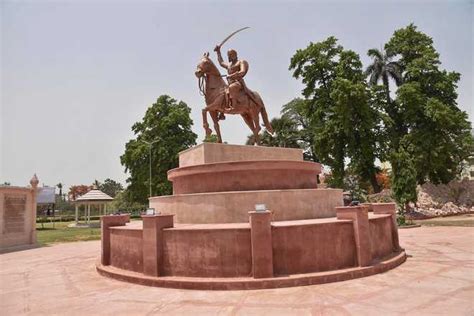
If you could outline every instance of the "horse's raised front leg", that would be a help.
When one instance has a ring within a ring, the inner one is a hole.
[[[209,112],[214,123],[214,128],[216,132],[218,140],[218,143],[222,143],[222,139],[220,130],[219,121],[219,112],[217,111],[211,111]]]
[[[203,122],[203,126],[205,130],[206,136],[207,137],[211,136],[212,132],[213,131],[209,128],[209,124],[207,118],[207,114],[208,110],[207,109],[203,109],[202,112]]]

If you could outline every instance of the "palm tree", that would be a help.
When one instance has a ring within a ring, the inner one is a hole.
[[[299,132],[297,128],[296,122],[292,121],[290,117],[286,116],[283,116],[279,118],[273,118],[271,121],[274,131],[273,135],[266,132],[260,132],[260,141],[262,146],[277,147],[296,148],[300,148],[299,142]],[[254,140],[254,135],[252,134],[247,137],[246,145],[252,145]]]
[[[402,68],[397,61],[392,61],[393,55],[389,54],[385,50],[371,49],[368,52],[368,56],[373,59],[373,63],[369,65],[365,72],[367,76],[370,76],[369,81],[369,85],[375,85],[381,80],[386,90],[387,105],[391,103],[390,95],[389,82],[389,78],[393,79],[398,86],[400,86],[402,82]]]
[[[62,192],[63,185],[62,183],[58,183],[57,186],[59,190],[59,195],[61,199],[63,195]]]

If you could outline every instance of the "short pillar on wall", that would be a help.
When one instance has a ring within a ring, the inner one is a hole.
[[[358,265],[362,267],[370,265],[372,260],[370,238],[368,214],[368,208],[365,206],[349,206],[347,207],[336,207],[337,218],[339,219],[352,220],[353,224],[355,241],[357,253],[357,257]]]
[[[162,263],[163,245],[163,228],[170,228],[174,226],[174,219],[173,221],[174,214],[161,214],[159,215],[142,215],[143,225],[143,271],[145,275],[155,276],[159,276]]]
[[[399,242],[398,232],[398,228],[396,214],[396,204],[394,203],[372,203],[372,206],[374,214],[387,214],[391,215],[392,220],[391,221],[391,227],[393,246],[393,250],[396,252],[400,251],[401,249]]]
[[[369,212],[373,212],[373,210],[372,203],[362,203],[359,205],[366,207],[368,211]]]
[[[124,215],[118,215],[102,216],[101,219],[101,261],[102,265],[110,265],[110,227],[117,226],[125,226],[126,223],[130,222],[130,217],[129,213]]]
[[[272,211],[253,211],[248,213],[250,217],[251,237],[252,267],[254,278],[266,278],[273,277],[273,256],[272,243],[271,220]]]

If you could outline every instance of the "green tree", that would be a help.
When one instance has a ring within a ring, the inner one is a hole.
[[[310,124],[311,133],[314,137],[312,147],[320,161],[331,168],[331,181],[330,185],[342,188],[344,184],[345,168],[345,159],[349,158],[353,167],[362,172],[361,176],[372,183],[376,192],[379,188],[375,176],[377,170],[374,163],[377,154],[376,137],[374,132],[379,120],[377,112],[372,110],[369,103],[371,99],[370,90],[365,82],[360,59],[356,53],[350,50],[345,50],[342,46],[337,44],[337,38],[330,37],[323,42],[311,43],[304,50],[298,50],[291,59],[290,68],[297,79],[301,78],[304,85],[303,95],[308,103],[304,112]]]
[[[211,134],[210,136],[206,136],[203,141],[203,142],[212,143],[218,143],[218,139],[216,134]]]
[[[390,95],[389,80],[393,79],[398,87],[402,82],[402,69],[399,63],[392,60],[393,56],[384,51],[376,49],[370,49],[368,52],[368,56],[372,58],[373,62],[366,68],[366,73],[369,77],[369,83],[372,85],[376,85],[381,80],[385,89],[387,105],[391,103]]]
[[[74,209],[74,205],[69,201],[67,201],[65,200],[63,195],[56,194],[55,197],[55,209],[63,211],[73,211]]]
[[[111,202],[111,209],[115,211],[134,213],[142,211],[147,208],[148,203],[141,203],[133,201],[131,192],[126,189],[125,190],[118,192],[114,199],[115,200]]]
[[[397,142],[405,130],[402,116],[397,110],[396,103],[391,100],[390,93],[390,78],[395,82],[397,87],[401,85],[403,81],[402,71],[402,67],[399,62],[393,60],[394,55],[384,50],[370,49],[367,54],[372,58],[372,62],[367,68],[364,75],[369,76],[369,83],[376,98],[375,100],[376,104],[372,104],[372,107],[378,110],[381,114],[385,113],[385,118],[384,122],[387,129],[384,136],[390,137]],[[377,86],[380,80],[382,82],[382,86]],[[381,102],[382,95],[385,99],[384,102]],[[382,154],[380,155],[384,158],[388,157]],[[383,151],[388,148],[380,148]],[[382,143],[383,144],[387,145],[387,141]]]
[[[400,57],[398,61],[403,71],[403,83],[398,89],[393,113],[387,111],[388,119],[387,129],[390,139],[390,146],[393,152],[398,153],[402,151],[400,147],[403,142],[406,151],[411,157],[416,175],[417,183],[422,184],[428,180],[434,183],[446,183],[453,179],[460,174],[463,162],[473,151],[474,140],[470,132],[471,126],[466,112],[460,110],[457,105],[457,85],[461,74],[440,69],[441,62],[432,40],[429,36],[417,30],[416,26],[411,24],[406,27],[395,31],[392,37],[385,46],[388,55]],[[400,165],[397,154],[392,154],[391,165]]]
[[[279,118],[274,118],[270,121],[274,131],[273,135],[265,131],[260,133],[260,137],[261,145],[265,146],[274,147],[300,148],[299,139],[299,133],[297,129],[297,125],[288,117],[283,116]],[[248,135],[246,143],[248,145],[253,145],[253,135]]]
[[[114,197],[120,192],[124,189],[123,188],[122,184],[113,180],[109,178],[106,178],[103,183],[99,182],[98,189],[112,197]]]
[[[399,223],[403,224],[405,220],[405,213],[409,208],[409,202],[417,202],[417,193],[416,189],[417,185],[416,175],[417,173],[413,161],[412,156],[407,152],[403,146],[400,146],[398,151],[392,153],[392,180],[391,186],[393,195],[399,206]]]
[[[197,135],[190,130],[193,123],[190,117],[190,109],[185,102],[179,102],[167,95],[161,95],[153,105],[148,108],[143,119],[132,126],[135,137],[126,143],[124,154],[120,157],[122,165],[129,174],[127,191],[130,195],[130,201],[146,204],[150,180],[149,173],[149,147],[144,141],[150,142],[156,141],[152,146],[152,195],[162,195],[171,194],[172,190],[171,184],[167,179],[167,170],[178,167],[178,153],[196,144]]]
[[[281,111],[282,117],[291,120],[296,126],[298,142],[304,151],[304,159],[310,161],[319,162],[314,145],[314,140],[315,136],[311,121],[313,117],[311,114],[312,106],[310,101],[300,98],[295,98],[283,106]]]
[[[346,120],[344,123],[345,128],[344,132],[347,143],[346,148],[347,152],[347,156],[350,160],[348,166],[360,181],[359,185],[368,192],[367,181],[371,185],[374,192],[378,193],[381,189],[376,177],[379,170],[375,165],[375,160],[379,154],[377,146],[380,129],[379,123],[380,121],[379,113],[371,105],[371,92],[363,80],[355,83],[344,79],[336,84],[332,96],[336,105],[340,107],[340,115]]]
[[[56,185],[59,190],[59,197],[62,198],[63,196],[62,190],[63,188],[63,184],[61,183],[59,183]]]

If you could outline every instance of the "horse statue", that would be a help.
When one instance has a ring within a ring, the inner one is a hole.
[[[209,53],[205,53],[197,66],[195,74],[198,79],[198,84],[201,94],[205,97],[206,107],[202,110],[203,124],[207,137],[211,136],[212,131],[209,127],[207,116],[208,111],[212,119],[219,144],[222,140],[219,123],[219,119],[224,119],[224,114],[240,114],[254,135],[254,145],[260,145],[259,132],[261,131],[260,122],[260,116],[261,114],[265,129],[272,134],[273,130],[271,125],[262,99],[258,93],[245,87],[239,94],[238,98],[232,100],[232,106],[229,107],[228,86],[222,77],[218,69],[209,57]]]

